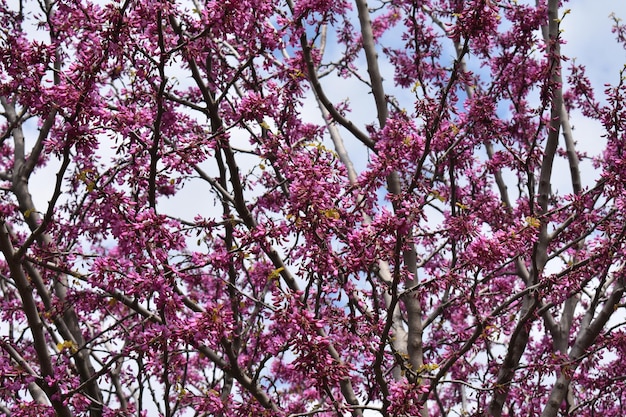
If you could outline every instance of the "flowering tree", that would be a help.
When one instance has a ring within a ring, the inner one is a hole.
[[[264,0],[95,2],[71,0],[0,2],[1,200],[0,207],[0,411],[11,416],[403,416],[491,416],[624,415],[626,411],[626,333],[624,315],[626,207],[626,74],[615,72],[615,82],[597,99],[581,65],[561,55],[561,23],[568,13],[557,1],[471,0],[389,1]],[[607,147],[584,175],[598,177],[583,184],[580,166],[588,157],[576,150],[576,138],[568,118],[574,112],[602,124]],[[558,164],[568,166],[569,187],[554,186]],[[626,30],[615,17],[616,42],[625,43]],[[49,187],[37,186],[36,178],[49,178]]]

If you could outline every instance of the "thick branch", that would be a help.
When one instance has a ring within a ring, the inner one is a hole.
[[[375,48],[375,43],[368,6],[366,0],[356,0],[362,38],[363,49],[365,53],[367,65],[367,70],[369,74],[373,93],[376,105],[378,120],[381,128],[384,127],[388,115],[387,104],[381,76],[378,64],[378,55]]]
[[[32,232],[17,251],[12,255],[16,263],[21,265],[21,261],[27,250],[35,241],[39,241],[42,246],[48,246],[53,244],[51,237],[45,233],[47,226],[52,218],[56,203],[61,194],[61,187],[64,174],[69,164],[69,153],[66,149],[63,161],[57,175],[54,191],[43,219],[37,211],[32,199],[29,189],[28,177],[30,173],[25,157],[25,139],[22,127],[17,118],[14,105],[1,98],[8,120],[18,122],[12,132],[14,143],[14,171],[11,179],[12,185],[12,190],[18,201],[20,210],[24,214],[24,219]],[[58,330],[66,337],[70,338],[65,330],[69,330],[73,339],[78,346],[82,347],[85,343],[75,310],[69,306],[64,312],[62,322],[58,319]],[[75,357],[77,368],[82,381],[90,381],[95,371],[91,363],[88,350],[82,348]],[[96,380],[88,384],[88,394],[94,399],[92,416],[99,416],[101,412],[101,405],[102,395]],[[66,300],[69,285],[66,277],[61,273],[54,281],[54,291],[60,301]],[[51,298],[48,290],[40,286],[41,296],[44,300]],[[5,224],[3,227],[9,237],[9,227]]]
[[[587,350],[593,343],[605,325],[616,310],[625,290],[624,279],[622,276],[616,284],[612,294],[608,298],[598,316],[593,320],[589,326],[581,327],[575,342],[568,356],[570,360],[564,367],[552,389],[548,402],[540,417],[556,417],[559,411],[560,407],[569,391],[569,385],[571,381],[571,377],[578,367]]]
[[[508,395],[509,389],[509,385],[513,379],[521,358],[526,348],[529,338],[529,329],[536,309],[538,305],[537,301],[527,294],[523,300],[522,307],[519,320],[515,329],[511,336],[507,349],[506,355],[499,370],[491,403],[489,404],[488,415],[498,417],[502,415],[502,409]]]
[[[558,0],[549,0],[548,8],[549,30],[549,37],[548,60],[550,67],[550,77],[547,81],[549,89],[552,93],[551,104],[551,116],[548,128],[548,136],[541,167],[538,193],[539,195],[538,201],[541,215],[547,214],[549,197],[551,189],[551,177],[554,158],[557,150],[560,127],[560,117],[563,100],[561,85],[561,63],[559,39],[558,6]],[[507,354],[499,372],[496,385],[498,389],[494,394],[492,401],[489,407],[489,415],[500,416],[509,390],[509,385],[513,379],[515,371],[524,352],[528,341],[528,325],[539,302],[529,297],[525,297],[521,315],[517,327],[510,340]],[[547,230],[547,220],[542,218],[538,242],[535,245],[532,259],[533,263],[529,284],[534,285],[540,276],[547,261],[548,244],[550,240]]]
[[[548,5],[548,21],[549,19],[548,32],[549,37],[548,44],[548,57],[550,68],[549,91],[552,91],[551,100],[550,121],[548,125],[548,136],[541,167],[538,192],[539,195],[538,200],[542,215],[547,212],[549,197],[551,190],[551,177],[554,159],[558,145],[558,140],[561,124],[561,118],[563,103],[560,46],[559,35],[558,0],[549,0]],[[543,222],[542,233],[545,228],[545,221]]]
[[[46,381],[46,377],[50,377],[54,381],[55,374],[51,358],[48,349],[46,338],[44,332],[44,325],[41,319],[37,304],[33,296],[32,289],[25,274],[21,267],[19,261],[15,259],[15,251],[11,242],[5,223],[3,221],[0,225],[0,248],[9,267],[13,279],[22,301],[23,310],[26,316],[33,339],[33,345],[36,353],[43,378],[38,381],[42,389],[46,394],[56,412],[59,417],[72,417],[72,414],[68,407],[63,403],[59,386],[56,382],[50,384]]]
[[[561,123],[563,130],[563,136],[566,147],[566,152],[568,160],[573,190],[575,194],[580,194],[582,191],[582,186],[580,174],[579,159],[575,147],[575,143],[568,113],[564,103],[562,103],[560,114]]]

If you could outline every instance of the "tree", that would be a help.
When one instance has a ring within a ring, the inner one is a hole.
[[[597,98],[583,66],[560,53],[566,34],[559,27],[569,12],[556,1],[473,0],[461,1],[269,1],[265,0],[96,2],[43,0],[0,3],[0,51],[1,143],[0,292],[0,411],[9,416],[338,416],[490,416],[625,415],[626,345],[624,290],[626,139],[626,73],[615,71],[616,81]],[[572,113],[601,123],[607,143],[601,158],[591,159],[576,150],[576,136],[569,119]],[[570,185],[555,187],[558,163],[568,167]],[[616,41],[625,45],[625,27],[614,17]],[[49,178],[49,187],[38,186],[36,179]],[[317,103],[320,117],[313,116],[311,102]]]

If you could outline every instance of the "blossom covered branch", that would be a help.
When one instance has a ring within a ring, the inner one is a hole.
[[[265,0],[101,2],[67,0],[58,2],[0,2],[0,150],[0,376],[0,413],[13,416],[306,416],[617,415],[624,415],[624,285],[626,150],[624,69],[616,68],[614,82],[596,92],[583,64],[568,57],[564,24],[571,13],[561,1],[269,1]],[[581,135],[572,126],[590,122],[601,127],[594,135]],[[622,21],[611,16],[617,44],[624,42]],[[604,148],[595,155],[586,156],[587,140]]]

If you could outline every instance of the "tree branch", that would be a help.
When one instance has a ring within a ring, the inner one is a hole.
[[[33,339],[33,344],[38,360],[43,379],[36,380],[38,384],[46,394],[56,413],[60,417],[72,417],[72,413],[62,400],[62,393],[57,383],[55,382],[50,383],[46,377],[55,380],[55,374],[51,359],[48,350],[46,338],[44,334],[44,326],[35,300],[29,282],[20,265],[19,260],[15,258],[15,252],[8,233],[5,222],[1,220],[0,225],[0,250],[3,254],[21,298],[23,307]]]
[[[563,368],[553,387],[547,404],[542,412],[541,417],[556,417],[565,397],[569,391],[569,386],[572,377],[579,365],[581,360],[585,355],[587,350],[596,339],[600,332],[616,310],[625,290],[624,277],[620,276],[617,281],[614,289],[596,318],[587,326],[582,326],[576,338],[576,340],[568,356],[570,361],[562,366]],[[623,274],[622,270],[619,274]]]

